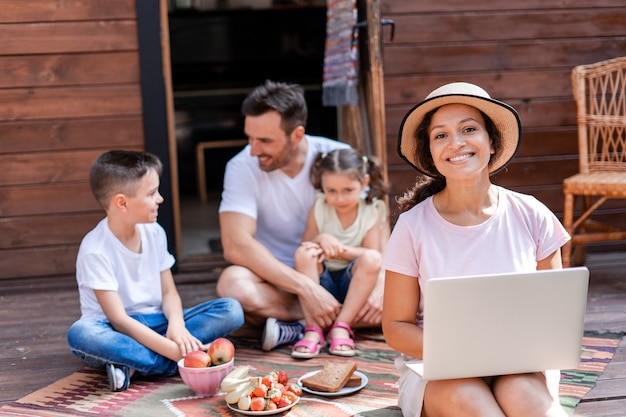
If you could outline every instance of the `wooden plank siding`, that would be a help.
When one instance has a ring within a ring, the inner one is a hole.
[[[75,257],[80,239],[103,215],[90,193],[87,182],[88,168],[96,155],[111,148],[146,149],[144,114],[140,69],[137,0],[3,0],[0,16],[0,153],[0,287],[6,283],[35,282],[43,288],[56,285],[61,278],[73,283]],[[394,197],[412,185],[416,174],[396,155],[397,128],[405,112],[435,87],[449,81],[464,80],[482,85],[496,98],[506,101],[519,110],[524,128],[524,142],[514,162],[494,179],[497,183],[538,197],[560,216],[562,212],[562,179],[578,170],[575,110],[569,76],[572,67],[626,54],[626,38],[622,22],[626,21],[626,4],[621,0],[528,0],[523,2],[442,0],[433,1],[385,0],[382,4],[382,18],[395,21],[395,40],[389,41],[389,29],[383,26],[387,149],[389,177]],[[601,219],[626,226],[626,202],[615,201],[603,206]],[[392,205],[394,220],[398,210]]]
[[[74,280],[75,258],[81,238],[105,215],[92,196],[88,184],[89,167],[98,154],[112,148],[144,149],[142,109],[135,0],[60,0],[5,0],[0,18],[0,90],[0,183],[0,284],[41,277],[42,288],[53,287],[58,279]]]
[[[383,17],[395,22],[395,38],[390,42],[388,29],[383,29],[388,170],[393,196],[401,194],[414,183],[415,173],[397,155],[397,139],[399,126],[405,113],[437,86],[451,81],[468,81],[482,86],[495,98],[505,101],[517,109],[520,114],[524,131],[522,144],[517,156],[505,171],[494,177],[496,183],[535,196],[544,202],[561,218],[563,209],[562,180],[578,171],[578,155],[575,106],[569,74],[574,66],[626,55],[626,36],[623,23],[626,19],[626,4],[621,0],[532,0],[523,2],[442,0],[427,1],[388,0],[382,3]],[[626,201],[616,200],[603,206],[597,219],[626,228]],[[397,207],[392,207],[393,216],[397,216]]]

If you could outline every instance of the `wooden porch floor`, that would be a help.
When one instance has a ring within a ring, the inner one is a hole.
[[[79,305],[77,291],[74,287],[44,292],[0,293],[0,405],[22,397],[78,370],[84,365],[70,353],[66,339],[67,329],[79,316]],[[585,326],[586,330],[611,331],[621,332],[626,331],[626,253],[591,254],[586,265],[591,272],[589,293]],[[626,408],[626,343],[623,339],[616,355],[600,378],[596,386],[576,408],[576,416],[591,416],[595,417],[624,416]],[[215,283],[217,271],[206,273],[189,273],[177,275],[178,287],[186,307],[193,305],[215,296]]]

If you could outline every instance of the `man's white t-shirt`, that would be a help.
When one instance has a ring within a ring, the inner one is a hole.
[[[168,251],[166,233],[158,223],[138,224],[137,228],[141,235],[141,253],[133,252],[123,245],[108,227],[107,217],[104,219],[82,239],[77,258],[76,273],[80,299],[82,318],[107,319],[95,296],[94,290],[108,290],[117,292],[128,314],[150,314],[162,312],[161,272],[171,268],[176,260]]]
[[[338,148],[347,148],[348,144],[321,137],[305,135],[308,146],[306,160],[302,169],[293,179],[279,169],[269,172],[262,171],[259,167],[258,158],[250,155],[250,146],[248,145],[227,163],[224,178],[224,187],[219,212],[237,212],[255,219],[257,228],[255,238],[262,244],[280,261],[293,267],[294,263],[293,258],[295,250],[299,245],[305,228],[308,213],[313,203],[316,191],[310,181],[310,169],[315,156],[320,153],[329,152]]]

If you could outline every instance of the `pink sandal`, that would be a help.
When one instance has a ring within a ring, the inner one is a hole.
[[[318,334],[319,340],[318,342],[304,338],[294,344],[291,355],[292,357],[300,359],[309,359],[317,356],[320,352],[321,347],[325,345],[325,341],[322,330],[316,326],[305,326],[305,332],[314,332]],[[299,347],[304,347],[309,351],[303,352],[296,350]]]
[[[342,322],[335,322],[331,327],[327,335],[327,339],[330,344],[329,349],[329,353],[339,356],[348,357],[354,356],[356,353],[354,349],[354,334],[348,323]],[[349,334],[351,338],[332,338],[331,335],[332,330],[337,327],[346,330]],[[347,346],[352,349],[346,350],[336,349],[341,346]]]

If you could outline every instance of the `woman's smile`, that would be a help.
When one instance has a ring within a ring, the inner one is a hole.
[[[464,154],[448,158],[449,161],[453,162],[457,162],[465,160],[472,157],[475,154],[473,153],[466,153]]]

